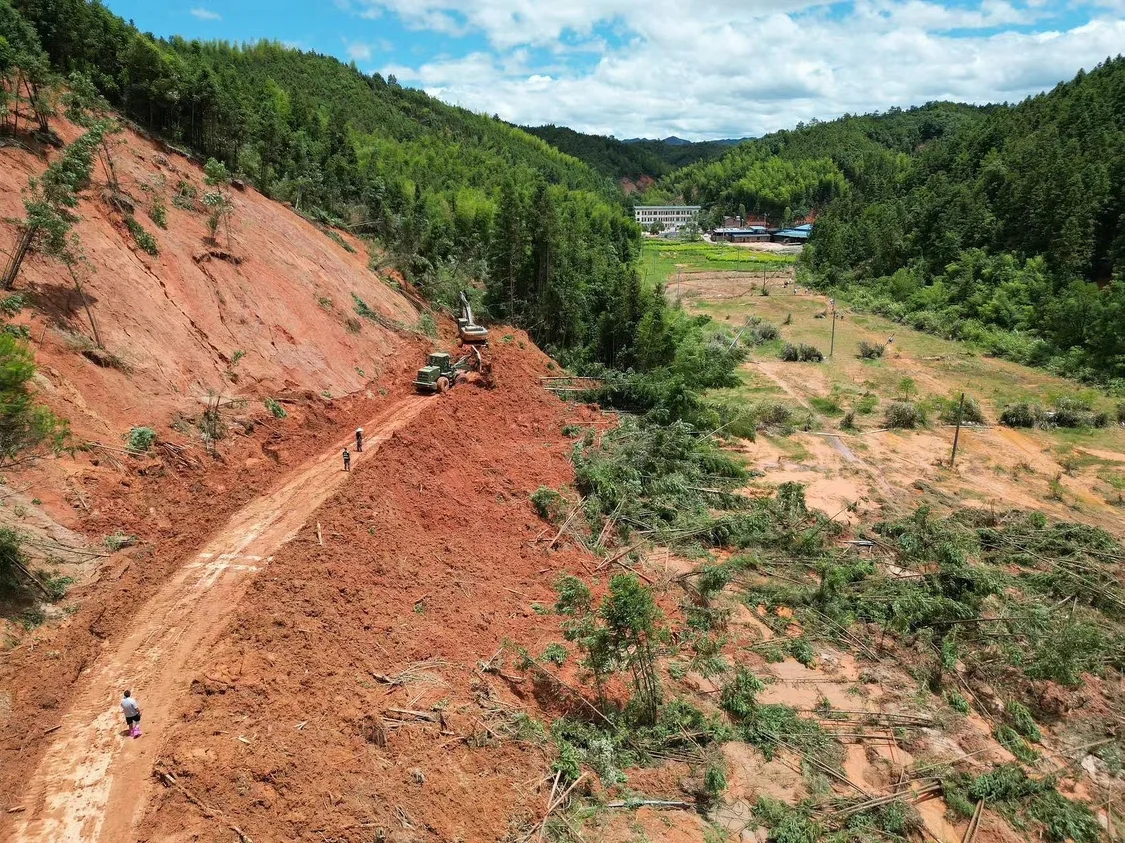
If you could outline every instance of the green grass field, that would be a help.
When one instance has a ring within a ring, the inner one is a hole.
[[[707,242],[683,243],[668,243],[646,240],[643,247],[640,267],[645,278],[654,283],[665,283],[678,274],[705,272],[738,272],[759,273],[773,271],[785,271],[795,264],[797,256],[752,250],[735,246],[712,244]]]

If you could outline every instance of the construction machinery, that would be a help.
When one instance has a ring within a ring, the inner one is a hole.
[[[478,345],[487,344],[489,333],[487,328],[475,323],[471,306],[466,293],[462,290],[460,294],[461,308],[461,315],[457,318],[458,332],[462,344],[469,345]]]
[[[471,354],[467,354],[454,361],[449,353],[441,352],[429,353],[426,365],[419,369],[413,384],[419,392],[426,393],[446,392],[454,386],[466,381],[470,372],[488,373],[489,368],[478,348],[474,346]]]

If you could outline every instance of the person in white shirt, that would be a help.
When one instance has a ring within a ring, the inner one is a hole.
[[[126,723],[129,728],[130,737],[137,738],[141,736],[140,724],[141,716],[141,712],[139,704],[135,698],[131,696],[131,691],[127,690],[123,692],[123,697],[120,704],[126,719]]]

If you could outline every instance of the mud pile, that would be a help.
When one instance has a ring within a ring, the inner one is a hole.
[[[511,667],[503,677],[480,670],[507,640],[537,655],[559,637],[558,620],[535,611],[553,603],[552,583],[562,570],[582,571],[581,554],[572,550],[547,551],[550,533],[528,503],[531,491],[572,481],[568,441],[559,431],[580,412],[539,389],[538,376],[549,374],[546,359],[519,333],[508,343],[494,341],[495,388],[467,384],[434,399],[410,427],[397,433],[373,456],[358,455],[350,482],[311,517],[303,530],[254,581],[233,622],[195,677],[184,677],[183,721],[149,726],[153,739],[163,741],[162,762],[185,787],[221,810],[253,839],[301,839],[315,832],[332,840],[370,840],[380,827],[393,839],[498,839],[507,834],[509,819],[541,810],[542,797],[532,786],[546,771],[543,754],[525,741],[493,739],[508,726],[517,693],[535,712],[534,687]],[[160,791],[150,806],[140,837],[159,841],[185,829],[202,832],[215,826],[176,791]]]

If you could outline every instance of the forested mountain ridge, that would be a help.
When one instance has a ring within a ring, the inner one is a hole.
[[[678,168],[700,161],[718,158],[731,144],[722,141],[704,142],[683,141],[672,143],[662,140],[639,139],[624,141],[612,137],[578,132],[570,128],[549,124],[535,127],[523,127],[525,131],[542,139],[560,151],[581,160],[602,175],[618,180],[623,179],[636,180],[644,177],[657,178],[668,174]]]
[[[848,190],[825,206],[804,259],[820,281],[852,288],[862,304],[936,333],[980,341],[995,353],[1095,382],[1125,381],[1125,58],[1117,57],[1016,106],[988,109],[906,154],[890,149],[869,151],[860,159],[864,166],[846,174]]]
[[[849,290],[854,303],[938,334],[977,341],[994,353],[1093,382],[1125,381],[1125,59],[1118,57],[1019,104],[978,107],[945,103],[809,124],[740,144],[715,161],[703,162],[670,173],[646,193],[646,202],[681,201],[705,206],[705,224],[732,213],[763,214],[782,224],[816,209],[817,223],[803,259],[815,283]]]
[[[815,121],[728,147],[718,160],[699,162],[668,174],[648,193],[652,201],[683,201],[690,204],[701,204],[716,219],[728,214],[761,215],[774,218],[778,224],[822,206],[843,193],[865,167],[868,156],[892,153],[907,155],[962,125],[979,119],[984,109],[952,103],[932,103],[908,110],[892,109],[885,113],[856,116],[848,115],[833,121]]]

